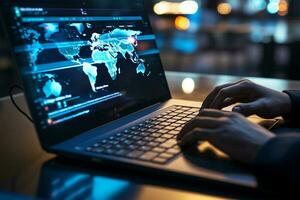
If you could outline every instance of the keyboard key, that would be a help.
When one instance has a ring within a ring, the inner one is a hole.
[[[155,138],[162,136],[162,134],[158,133],[154,133],[150,135],[153,137],[157,137]]]
[[[100,143],[96,143],[92,146],[94,147],[98,147],[102,145]]]
[[[126,134],[130,132],[131,131],[127,129],[122,132]]]
[[[142,132],[141,131],[140,136],[147,136],[151,134],[148,132]]]
[[[131,131],[131,134],[134,135],[139,135],[140,133],[140,131]]]
[[[161,124],[160,123],[159,121],[154,121],[156,122],[152,122],[152,124],[157,125]]]
[[[177,121],[173,119],[169,119],[165,122],[173,123]]]
[[[162,164],[167,162],[167,159],[158,157],[156,159],[155,157],[152,161],[157,163]]]
[[[173,144],[167,143],[162,143],[162,145],[161,143],[159,147],[168,148],[170,148],[174,146]]]
[[[147,146],[154,147],[158,146],[160,144],[156,142],[149,142],[147,145]]]
[[[177,145],[177,141],[175,139],[171,139],[167,141],[166,142],[161,144],[160,147],[169,148],[173,147],[176,143]]]
[[[148,136],[146,137],[144,137],[143,140],[148,141],[152,141],[156,138]]]
[[[101,144],[105,144],[109,141],[107,140],[103,139],[105,140],[101,140]]]
[[[140,155],[140,159],[145,160],[151,160],[157,156],[158,154],[159,153],[151,152],[148,152],[144,153],[141,157]]]
[[[178,120],[182,119],[182,117],[175,116],[171,119]]]
[[[114,145],[109,144],[106,144],[102,145],[102,147],[107,148],[107,149],[112,147]]]
[[[162,137],[165,138],[169,139],[173,137],[173,135],[167,134],[163,134]]]
[[[126,140],[122,142],[125,144],[129,145],[134,142],[131,140]]]
[[[188,116],[185,114],[179,114],[178,117],[183,117],[181,118]]]
[[[127,154],[128,157],[132,158],[136,158],[143,154],[145,152],[137,150],[136,150],[134,151],[133,151]]]
[[[115,145],[114,148],[119,149],[125,148],[125,145],[118,143],[120,144]]]
[[[134,145],[130,145],[129,144],[128,149],[134,150],[138,148],[138,146]]]
[[[156,131],[159,133],[163,133],[163,134],[168,132],[168,130],[161,129],[161,130]]]
[[[177,141],[174,139],[168,139],[170,140],[166,141],[166,143],[177,144]]]
[[[141,146],[145,145],[147,142],[140,140],[141,141],[137,141],[137,144]]]
[[[152,133],[153,133],[159,130],[155,128],[151,128],[146,131]]]
[[[115,152],[116,155],[124,156],[129,153],[129,151],[124,149],[121,149]]]
[[[114,154],[116,151],[113,149],[106,149],[104,152],[104,153],[109,154]]]
[[[166,139],[164,138],[157,138],[153,141],[160,143],[162,143],[166,141]]]
[[[164,122],[160,124],[163,126],[167,126],[171,124],[171,123]]]
[[[143,138],[139,136],[133,136],[132,139],[135,140],[141,140]]]
[[[147,151],[151,150],[151,147],[145,146],[141,146],[139,149],[143,151]]]
[[[167,150],[164,148],[156,147],[152,149],[152,151],[160,153],[164,152]]]
[[[180,153],[180,150],[178,149],[169,149],[165,152],[171,154],[176,154]]]
[[[162,153],[158,156],[161,158],[169,159],[173,157],[173,155],[168,153]]]
[[[176,135],[180,133],[180,131],[175,130],[171,130],[173,131],[168,132],[169,134]]]
[[[96,148],[92,151],[96,153],[101,153],[105,151],[105,149],[103,148]]]
[[[90,152],[94,149],[91,147],[87,147],[86,146],[85,151]]]
[[[164,129],[168,130],[172,130],[176,127],[170,126],[165,127]]]
[[[190,110],[192,108],[190,107],[182,107],[181,111],[182,110]]]
[[[110,144],[115,145],[119,143],[119,141],[115,140],[111,141],[109,141]]]

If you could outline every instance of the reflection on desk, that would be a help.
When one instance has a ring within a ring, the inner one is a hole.
[[[207,200],[214,199],[220,199],[225,196],[228,198],[239,198],[245,195],[254,197],[255,193],[250,193],[250,190],[237,190],[215,185],[214,190],[209,183],[185,182],[175,179],[177,178],[157,176],[153,174],[142,174],[137,171],[113,168],[106,166],[99,165],[88,163],[79,163],[75,161],[59,158],[48,161],[43,165],[38,186],[37,195],[38,197],[54,199],[96,199],[107,200],[120,199],[124,200],[131,199],[170,199],[174,200],[189,199],[203,199]]]

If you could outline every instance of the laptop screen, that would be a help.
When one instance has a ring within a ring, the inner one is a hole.
[[[6,24],[11,37],[13,49],[17,64],[25,87],[27,100],[38,131],[41,138],[45,138],[47,144],[53,144],[79,134],[83,131],[88,130],[156,103],[170,98],[169,90],[166,81],[155,40],[142,0],[123,0],[113,1],[109,0],[67,1],[19,1],[11,1],[2,5]]]

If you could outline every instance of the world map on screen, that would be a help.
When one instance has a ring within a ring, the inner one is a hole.
[[[22,39],[30,41],[26,48],[29,50],[31,66],[35,67],[40,54],[48,48],[55,47],[58,51],[66,60],[78,65],[81,67],[83,72],[88,78],[92,91],[97,92],[95,84],[99,75],[97,69],[101,64],[105,66],[112,80],[116,80],[117,76],[122,73],[121,67],[117,67],[118,59],[129,59],[136,67],[136,73],[144,75],[146,71],[146,67],[145,60],[140,58],[136,50],[138,43],[137,37],[143,33],[135,30],[116,28],[103,33],[94,32],[89,35],[86,35],[85,30],[90,28],[93,26],[88,23],[71,23],[62,25],[58,23],[43,23],[38,26],[38,30],[31,28],[26,28],[22,29]],[[49,73],[46,77],[47,79],[43,88],[43,92],[47,98],[51,96],[57,97],[61,95],[63,87],[55,78],[53,74]],[[89,47],[90,51],[90,55],[89,58],[83,58],[79,55],[83,47]],[[48,42],[47,43],[41,42],[42,39]],[[82,38],[88,38],[87,40],[83,40]]]

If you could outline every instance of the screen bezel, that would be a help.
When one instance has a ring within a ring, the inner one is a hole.
[[[6,33],[6,36],[10,45],[10,52],[12,56],[14,64],[18,69],[24,89],[25,97],[33,120],[37,122],[40,121],[35,107],[34,100],[30,95],[29,84],[26,80],[20,71],[17,61],[16,61],[13,49],[12,39],[13,35],[9,34],[10,30],[13,20],[11,17],[12,16],[10,10],[15,5],[26,7],[34,6],[39,7],[43,7],[43,5],[47,5],[47,7],[57,7],[57,6],[73,8],[81,8],[84,6],[94,5],[96,4],[100,6],[99,1],[95,0],[84,0],[86,1],[78,0],[68,1],[60,0],[42,1],[34,0],[30,1],[18,0],[4,0],[0,6],[2,23]],[[93,129],[102,125],[126,116],[130,114],[138,111],[142,109],[153,105],[159,103],[164,102],[171,99],[171,94],[169,88],[164,70],[161,62],[160,55],[155,55],[159,57],[158,58],[161,70],[163,82],[161,84],[165,86],[160,89],[164,89],[163,95],[153,99],[153,100],[131,108],[128,112],[121,115],[117,113],[111,118],[105,120],[100,123],[95,123],[93,127],[76,126],[76,130],[68,132],[61,134],[54,133],[50,134],[45,133],[45,130],[40,127],[42,126],[38,123],[34,124],[40,141],[42,146],[46,150],[50,150],[51,146],[61,143],[76,136],[81,134],[86,131]],[[150,23],[148,15],[145,19]],[[142,0],[141,1],[144,6],[144,1]],[[152,32],[153,32],[150,24],[150,28]],[[75,123],[74,128],[75,130]]]

